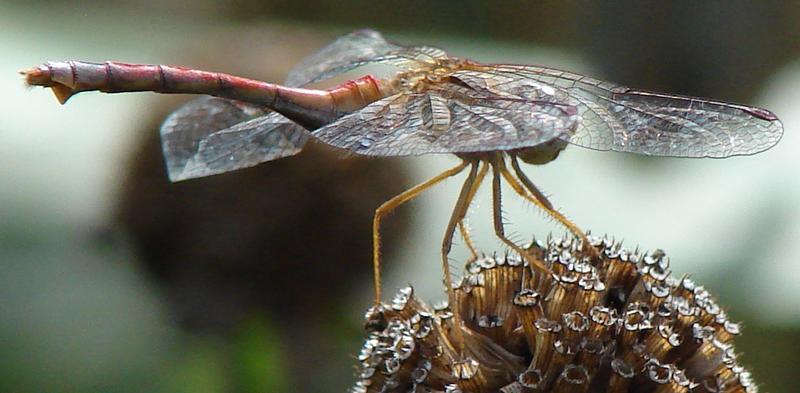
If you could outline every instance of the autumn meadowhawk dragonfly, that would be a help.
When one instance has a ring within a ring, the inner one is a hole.
[[[492,173],[494,226],[497,237],[524,256],[525,251],[505,237],[500,214],[500,181],[504,178],[516,193],[544,210],[582,239],[589,248],[585,235],[551,205],[522,171],[518,160],[539,165],[551,161],[569,144],[597,150],[608,150],[658,156],[718,158],[758,153],[776,145],[783,133],[782,124],[772,112],[755,107],[638,90],[543,66],[479,63],[451,56],[440,49],[427,46],[406,46],[388,42],[376,31],[362,30],[343,36],[294,68],[283,86],[223,74],[162,65],[141,65],[118,63],[50,62],[23,72],[28,84],[50,87],[62,103],[77,92],[96,90],[109,93],[141,91],[208,95],[189,102],[168,117],[160,129],[170,180],[177,181],[227,172],[299,153],[310,138],[356,154],[374,156],[401,156],[440,153],[456,154],[462,163],[384,203],[376,212],[373,230],[376,303],[380,301],[380,221],[389,212],[431,186],[470,168],[442,241],[442,262],[449,298],[454,299],[447,255],[459,227],[469,246],[469,238],[461,223],[475,194],[491,168]],[[367,75],[324,90],[304,87],[372,63],[393,66],[397,73],[383,79]]]

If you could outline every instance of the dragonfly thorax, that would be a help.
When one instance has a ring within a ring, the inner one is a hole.
[[[439,84],[447,81],[450,76],[455,72],[463,68],[469,63],[468,61],[454,58],[445,58],[438,61],[427,67],[417,69],[413,69],[397,74],[393,79],[391,84],[395,91],[401,91],[424,92],[432,85]]]

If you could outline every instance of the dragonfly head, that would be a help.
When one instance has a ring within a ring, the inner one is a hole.
[[[510,154],[515,155],[528,164],[540,165],[545,164],[557,158],[561,151],[566,148],[568,143],[558,138],[556,138],[547,142],[534,146],[511,151]]]

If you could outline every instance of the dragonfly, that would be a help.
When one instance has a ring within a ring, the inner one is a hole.
[[[141,91],[205,95],[184,105],[167,118],[160,129],[169,178],[178,181],[222,173],[297,154],[310,139],[363,156],[406,156],[441,153],[455,154],[461,163],[393,198],[376,209],[373,224],[373,268],[376,306],[381,302],[380,256],[380,223],[388,213],[437,184],[460,173],[468,172],[450,217],[441,246],[443,277],[457,327],[461,325],[448,260],[456,231],[460,231],[472,253],[476,253],[463,222],[473,198],[491,169],[493,225],[496,237],[525,258],[527,252],[506,236],[501,215],[501,180],[505,180],[518,195],[542,209],[579,238],[591,257],[593,249],[583,231],[559,212],[525,174],[519,163],[542,164],[552,161],[570,144],[590,149],[672,157],[715,158],[755,154],[773,147],[783,135],[783,125],[771,111],[757,107],[635,89],[542,65],[484,64],[450,55],[437,47],[399,44],[387,40],[378,32],[364,29],[344,35],[295,67],[282,85],[218,73],[164,65],[148,65],[113,62],[95,63],[76,61],[48,62],[22,72],[28,85],[50,87],[62,105],[75,93],[90,91],[113,93]],[[367,75],[324,89],[309,87],[342,74],[375,64],[388,66],[394,71],[384,78]],[[549,268],[530,258],[531,266],[548,274]]]

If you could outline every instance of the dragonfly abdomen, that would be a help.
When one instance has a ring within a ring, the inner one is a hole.
[[[44,86],[52,88],[60,102],[64,103],[74,94],[86,91],[99,91],[109,93],[148,91],[162,93],[185,94],[205,94],[234,99],[269,106],[275,98],[276,85],[225,74],[165,65],[133,64],[114,62],[97,63],[78,61],[67,61],[63,62],[49,62],[24,72],[27,84]]]
[[[360,109],[371,103],[387,96],[388,90],[386,86],[381,87],[381,82],[371,75],[367,75],[357,79],[351,80],[327,90],[333,101],[335,109],[337,113],[349,113]]]
[[[381,87],[381,83],[372,76],[368,75],[341,84],[325,90],[279,87],[274,103],[271,107],[309,130],[313,130],[334,122],[342,116],[355,112],[384,97],[387,89]]]
[[[379,82],[373,76],[367,76],[347,82],[327,90],[293,88],[220,73],[166,65],[134,64],[107,61],[103,63],[76,61],[47,62],[24,72],[27,84],[50,87],[62,105],[74,94],[87,91],[96,91],[111,93],[148,91],[167,94],[203,94],[242,101],[272,109],[308,129],[315,129],[332,122],[344,114],[356,111],[384,96]]]

